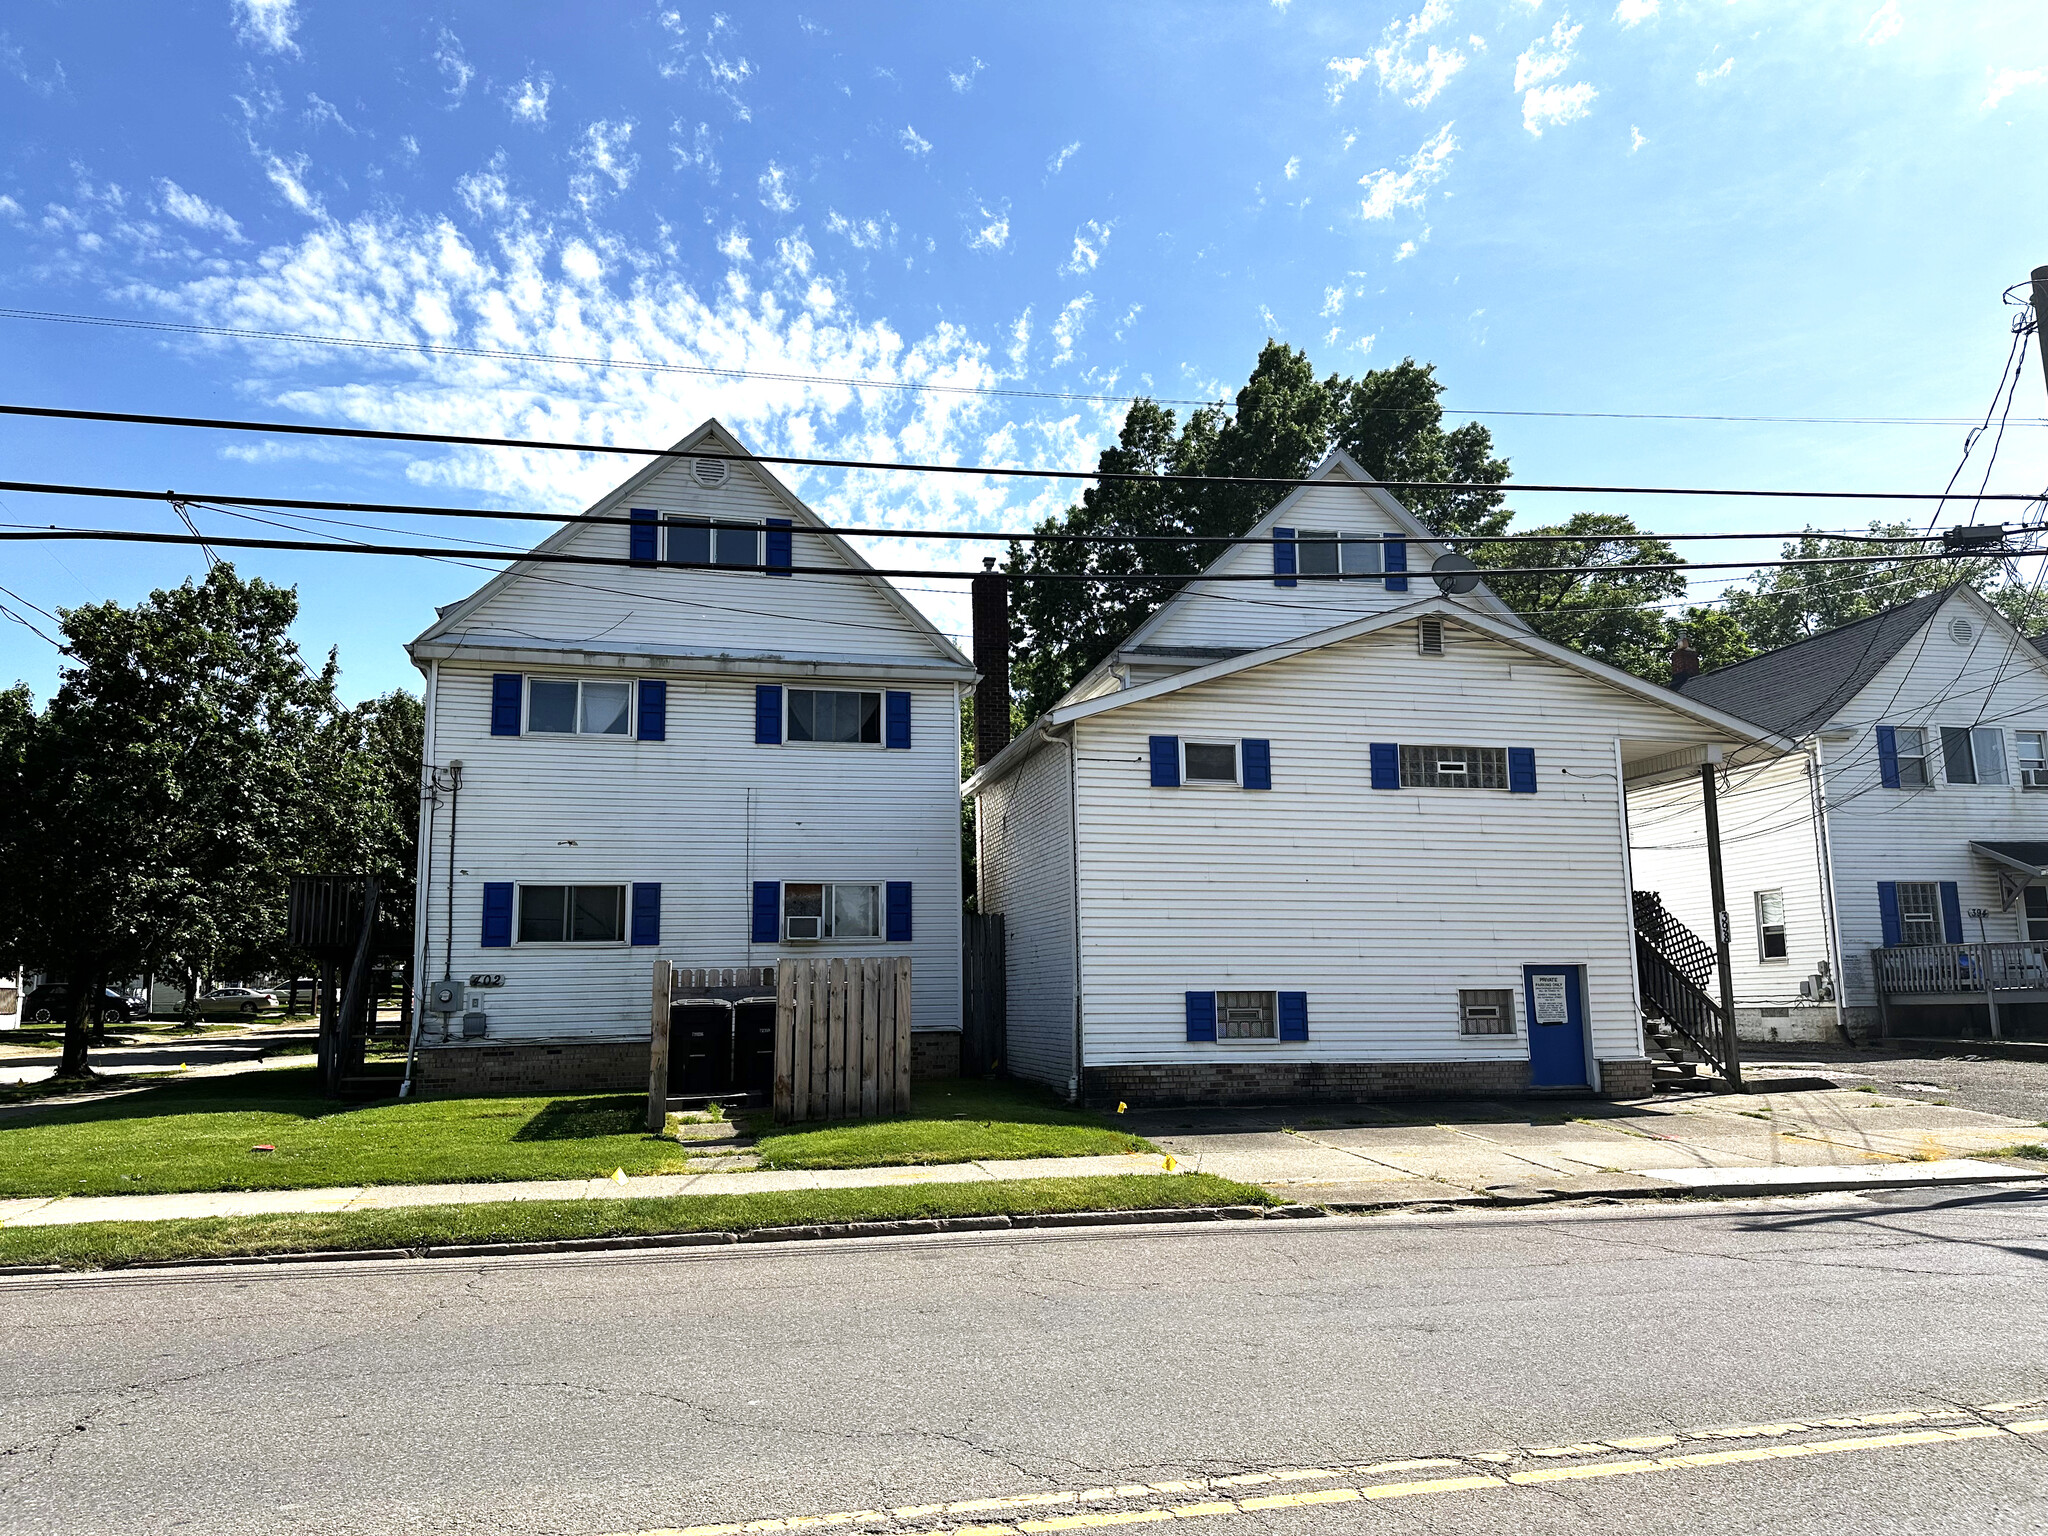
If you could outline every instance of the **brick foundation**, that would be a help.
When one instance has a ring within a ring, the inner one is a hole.
[[[956,1031],[912,1031],[912,1082],[945,1078],[957,1078],[960,1074],[961,1034]]]
[[[1321,1102],[1346,1102],[1389,1097],[1444,1097],[1520,1095],[1529,1091],[1529,1064],[1525,1061],[1361,1062],[1232,1062],[1090,1066],[1085,1070],[1084,1101],[1092,1106],[1122,1101],[1141,1106]]]
[[[1648,1058],[1603,1059],[1598,1063],[1601,1082],[1601,1096],[1610,1099],[1637,1099],[1650,1097],[1654,1091],[1653,1064]]]
[[[642,1039],[621,1041],[485,1042],[421,1047],[415,1067],[415,1091],[419,1096],[439,1098],[589,1093],[646,1093],[648,1084],[649,1044]],[[911,1033],[913,1081],[959,1076],[960,1035],[956,1032],[918,1031]]]

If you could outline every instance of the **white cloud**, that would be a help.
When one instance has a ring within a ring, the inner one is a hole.
[[[1389,23],[1370,58],[1331,58],[1325,66],[1331,77],[1329,92],[1332,103],[1340,101],[1348,87],[1356,83],[1369,69],[1376,73],[1381,90],[1401,97],[1409,106],[1426,107],[1465,66],[1466,57],[1454,47],[1441,48],[1433,43],[1423,43],[1424,36],[1451,18],[1450,0],[1426,0],[1421,10],[1404,20]],[[1413,50],[1420,44],[1426,50],[1419,59]]]
[[[1619,0],[1613,18],[1624,27],[1633,27],[1656,16],[1659,11],[1660,0]]]
[[[699,122],[686,141],[684,121],[678,118],[671,126],[671,151],[678,168],[693,168],[699,170],[714,184],[719,180],[720,166],[714,155],[714,137],[707,123]]]
[[[664,78],[686,78],[701,72],[707,86],[727,103],[739,121],[751,121],[751,109],[741,93],[759,72],[747,57],[726,52],[726,45],[738,30],[728,14],[714,13],[699,43],[678,9],[664,11],[659,14],[660,25],[679,40],[671,46],[669,57],[661,62],[658,69]]]
[[[440,31],[434,55],[436,66],[446,82],[445,88],[449,96],[459,103],[476,73],[467,60],[460,41],[450,29],[443,27]]]
[[[296,11],[296,0],[231,0],[237,38],[246,44],[274,53],[296,56],[301,52],[293,36],[300,21]]]
[[[1586,117],[1598,93],[1590,83],[1579,82],[1569,85],[1547,85],[1529,89],[1523,96],[1523,120],[1526,131],[1540,137],[1545,127],[1562,125]]]
[[[1405,260],[1416,254],[1418,248],[1416,242],[1412,240],[1406,240],[1397,248],[1394,258],[1397,262]],[[1366,338],[1369,345],[1370,338]]]
[[[605,197],[628,188],[638,168],[638,156],[626,152],[636,124],[630,119],[614,122],[601,119],[590,124],[571,156],[580,169],[569,179],[571,197],[587,212]]]
[[[1987,110],[1994,109],[2020,89],[2048,83],[2048,68],[2021,69],[2005,68],[1996,71],[1990,79],[1982,106]]]
[[[829,211],[827,221],[827,229],[845,239],[857,250],[876,250],[885,244],[893,244],[897,228],[885,212],[880,219],[849,220],[836,211]]]
[[[1081,141],[1074,141],[1061,148],[1048,162],[1048,174],[1058,174],[1082,146]]]
[[[325,218],[325,210],[319,199],[305,188],[303,176],[309,161],[307,156],[299,154],[288,160],[271,153],[265,159],[265,173],[271,183],[294,209],[311,217]]]
[[[927,155],[932,147],[931,143],[918,134],[913,126],[906,125],[901,131],[898,137],[906,151],[915,156]]]
[[[1329,97],[1333,104],[1340,102],[1349,86],[1354,85],[1371,67],[1371,60],[1355,56],[1346,58],[1332,58],[1327,61],[1326,68],[1332,76],[1329,86]]]
[[[1299,156],[1290,157],[1282,169],[1283,177],[1287,180],[1292,181],[1298,177],[1301,163]]]
[[[1555,78],[1569,67],[1577,38],[1583,30],[1583,26],[1572,26],[1567,15],[1560,18],[1547,37],[1536,39],[1517,59],[1513,91],[1520,92],[1530,87]]]
[[[1697,83],[1704,85],[1714,80],[1727,77],[1731,72],[1735,62],[1732,56],[1724,59],[1718,66],[1711,70],[1701,70],[1696,75]]]
[[[1345,300],[1345,290],[1342,284],[1325,289],[1325,299],[1320,314],[1324,317],[1341,315]]]
[[[355,131],[342,116],[338,108],[315,93],[308,93],[308,105],[304,117],[308,125],[316,129],[328,124],[337,127],[350,136],[355,136]]]
[[[1031,332],[1031,307],[1027,306],[1018,318],[1012,329],[1012,339],[1007,355],[1014,369],[1021,371],[1028,355]]]
[[[999,250],[1007,245],[1010,234],[1010,222],[1007,206],[1000,212],[993,212],[983,205],[980,209],[980,217],[985,221],[981,228],[972,234],[968,242],[970,248],[994,250]]]
[[[1050,363],[1056,367],[1070,361],[1085,326],[1086,316],[1093,302],[1092,292],[1068,301],[1050,328],[1057,350]]]
[[[20,220],[23,216],[23,211],[19,203],[10,196],[0,193],[0,215],[12,220]]]
[[[156,182],[159,205],[166,214],[195,228],[218,234],[231,241],[239,242],[243,239],[239,223],[223,210],[207,202],[204,198],[183,189],[167,178]]]
[[[958,72],[949,72],[947,77],[954,93],[964,94],[971,90],[977,77],[986,67],[985,62],[978,57],[973,57],[964,71]]]
[[[1075,233],[1072,254],[1061,270],[1072,275],[1083,275],[1094,270],[1111,236],[1113,224],[1105,225],[1089,219]]]
[[[736,263],[751,260],[750,241],[738,225],[734,225],[718,242],[716,250],[729,261]]]
[[[1867,46],[1878,46],[1890,40],[1902,31],[1904,23],[1897,0],[1886,0],[1871,16],[1860,34]]]
[[[1386,219],[1402,208],[1421,209],[1428,190],[1447,174],[1451,155],[1458,146],[1451,123],[1447,123],[1409,158],[1403,170],[1383,168],[1360,178],[1360,185],[1367,189],[1361,208],[1362,217],[1368,220]]]
[[[537,75],[528,75],[506,97],[506,104],[515,119],[539,127],[545,127],[552,86],[552,75],[543,72]]]
[[[1631,125],[1630,131],[1631,135],[1630,152],[1632,154],[1640,150],[1648,141],[1637,126]]]
[[[1123,341],[1126,332],[1136,321],[1144,307],[1142,303],[1133,303],[1122,318],[1116,323],[1113,333],[1114,340]]]
[[[757,186],[762,204],[776,212],[786,214],[795,210],[800,204],[789,188],[789,172],[772,160],[758,179]]]

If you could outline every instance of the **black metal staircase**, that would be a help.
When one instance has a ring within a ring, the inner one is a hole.
[[[1644,1016],[1645,1045],[1653,1061],[1653,1080],[1660,1086],[1679,1086],[1698,1081],[1703,1066],[1712,1076],[1730,1079],[1728,1057],[1729,1023],[1711,989],[1716,987],[1717,957],[1714,949],[1666,910],[1658,893],[1635,891],[1633,901],[1637,966]]]

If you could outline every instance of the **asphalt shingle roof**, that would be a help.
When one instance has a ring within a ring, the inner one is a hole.
[[[1950,594],[1952,589],[1932,593],[1902,606],[1696,677],[1682,689],[1688,698],[1740,715],[1786,737],[1800,738],[1820,728],[1918,634]]]

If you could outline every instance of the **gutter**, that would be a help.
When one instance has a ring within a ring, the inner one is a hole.
[[[846,655],[800,658],[765,652],[743,653],[702,651],[590,650],[571,645],[523,645],[502,636],[474,642],[416,642],[408,649],[416,663],[444,660],[525,667],[539,665],[724,677],[873,677],[951,683],[977,678],[972,668],[943,662],[917,662]]]

